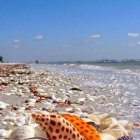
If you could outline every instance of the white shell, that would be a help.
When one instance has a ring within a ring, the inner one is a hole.
[[[25,124],[25,117],[21,116],[19,117],[18,117],[16,121],[19,123],[23,124],[21,125]]]
[[[64,110],[71,113],[74,112],[74,108],[70,107],[72,108],[67,108]]]
[[[0,109],[4,109],[8,106],[10,105],[1,101],[0,102]]]
[[[30,126],[23,126],[21,127],[17,127],[11,134],[9,139],[14,140],[23,140],[29,138],[31,138],[35,136],[34,128]]]
[[[111,135],[106,133],[102,133],[101,136],[101,140],[115,140],[115,138]]]
[[[6,134],[6,130],[2,129],[0,129],[0,137],[6,137],[7,133]]]
[[[101,127],[102,129],[106,129],[107,128],[118,124],[117,120],[115,118],[111,117],[112,118],[108,118],[106,119],[101,121]]]
[[[27,98],[27,102],[34,102],[35,104],[36,100],[37,99],[33,99],[29,98],[28,100]]]
[[[35,136],[36,137],[46,138],[46,134],[45,133],[40,127],[36,126],[35,128],[34,126]]]

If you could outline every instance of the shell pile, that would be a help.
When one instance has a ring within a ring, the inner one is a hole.
[[[51,140],[59,139],[82,140],[131,140],[131,136],[132,128],[136,128],[139,132],[140,126],[139,122],[134,123],[129,121],[125,119],[119,118],[120,114],[113,117],[112,113],[101,112],[97,112],[94,107],[98,106],[102,106],[108,101],[107,97],[103,95],[99,95],[99,89],[96,88],[95,90],[88,93],[83,89],[75,82],[79,77],[68,77],[59,73],[55,73],[48,71],[33,70],[29,69],[26,65],[20,64],[0,64],[0,139],[2,140],[6,139],[13,140],[31,140],[29,139],[44,140],[46,139]],[[110,104],[108,104],[108,109],[113,106]],[[60,122],[62,126],[58,127]]]

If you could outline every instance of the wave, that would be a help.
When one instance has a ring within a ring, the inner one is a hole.
[[[93,65],[83,64],[78,66],[82,69],[86,69],[97,70],[112,70],[114,68],[110,67],[101,66]]]

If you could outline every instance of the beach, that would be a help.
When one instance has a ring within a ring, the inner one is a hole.
[[[37,112],[38,113],[56,113],[63,112],[72,113],[81,118],[87,118],[94,122],[100,134],[109,135],[111,140],[111,136],[116,140],[124,136],[132,136],[134,140],[138,140],[139,136],[140,128],[139,107],[140,109],[139,100],[139,95],[135,95],[134,90],[137,94],[138,90],[138,87],[134,87],[132,84],[135,80],[136,85],[139,78],[139,73],[133,73],[128,69],[119,70],[109,69],[105,67],[102,69],[98,66],[85,65],[65,64],[27,64],[0,64],[0,115],[0,139],[11,139],[15,136],[11,136],[15,129],[22,126],[27,125],[33,126],[33,122],[29,120],[29,116],[33,113]],[[26,138],[35,137],[40,137],[41,135],[34,135]],[[134,81],[130,81],[134,79]]]

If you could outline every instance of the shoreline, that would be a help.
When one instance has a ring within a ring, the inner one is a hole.
[[[0,63],[0,69],[6,69],[6,73],[1,70],[1,74],[2,80],[0,87],[1,92],[0,97],[0,101],[7,103],[6,104],[1,105],[1,109],[0,113],[3,115],[0,118],[1,126],[0,124],[0,129],[8,128],[13,131],[18,125],[25,125],[25,119],[27,118],[27,114],[30,115],[34,112],[43,112],[44,110],[48,112],[54,112],[52,111],[58,112],[62,111],[63,112],[74,113],[72,114],[78,115],[83,118],[87,118],[89,116],[95,115],[96,121],[92,118],[94,123],[101,127],[101,122],[103,126],[103,122],[99,120],[98,116],[105,116],[105,113],[96,112],[93,108],[94,108],[95,103],[87,98],[85,99],[84,97],[89,91],[85,93],[86,89],[82,89],[81,85],[76,85],[74,77],[68,77],[64,75],[59,74],[48,71],[34,71],[29,68],[24,64],[7,64],[1,64],[6,67],[2,68]],[[8,110],[15,115],[15,120],[10,121],[10,125],[5,118],[9,114]],[[125,123],[129,129],[128,131],[131,131],[132,125],[128,120],[124,120],[120,123]],[[105,127],[109,128],[109,125],[114,122],[112,121],[113,117],[112,118],[109,113],[104,119],[110,118],[111,122]],[[89,94],[95,97],[97,97],[99,93],[97,88],[96,90]],[[102,132],[110,134],[112,132],[111,127],[108,131],[103,129]],[[106,97],[102,97],[101,102],[105,103]],[[70,104],[65,104],[65,100],[70,101]],[[22,118],[18,123],[17,119],[20,117]],[[93,107],[89,108],[88,103],[90,103],[90,106],[93,105]],[[103,105],[96,103],[97,106],[103,106]],[[2,124],[2,120],[4,120],[5,124]],[[121,137],[125,134],[122,132]],[[127,134],[127,129],[123,126],[125,129]],[[115,123],[111,125],[116,125]],[[117,135],[113,137],[118,137]],[[13,98],[11,101],[11,97]]]

